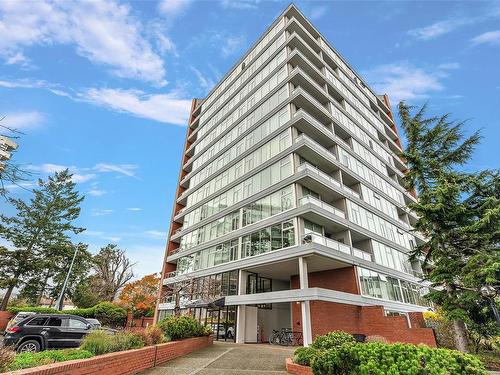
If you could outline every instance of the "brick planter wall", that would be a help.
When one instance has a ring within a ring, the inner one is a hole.
[[[56,374],[73,375],[95,374],[106,375],[124,375],[135,374],[139,372],[200,349],[207,347],[213,343],[213,338],[210,336],[205,336],[178,341],[174,341],[163,344],[132,350],[106,354],[88,359],[70,361],[41,366],[34,368],[27,369],[10,372],[11,375],[52,375]]]
[[[293,362],[292,358],[287,358],[286,361],[286,368],[287,372],[291,374],[302,375],[313,375],[313,373],[310,366],[305,366],[293,363]]]
[[[7,311],[0,311],[0,332],[4,332],[7,325],[9,321],[9,320],[15,315]]]

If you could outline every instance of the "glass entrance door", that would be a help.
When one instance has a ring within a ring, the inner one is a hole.
[[[236,335],[236,306],[227,306],[220,309],[207,310],[206,324],[210,326],[213,331],[214,339],[220,341],[230,341],[234,342]]]

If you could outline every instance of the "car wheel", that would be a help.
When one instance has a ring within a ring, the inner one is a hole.
[[[17,353],[30,353],[39,352],[40,350],[40,345],[38,341],[34,340],[28,340],[24,342],[17,348]]]

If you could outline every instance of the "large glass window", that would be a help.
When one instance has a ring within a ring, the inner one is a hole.
[[[290,155],[285,158],[284,165],[288,164],[290,168],[280,168],[280,162],[274,164],[266,168],[260,172],[209,201],[192,211],[185,216],[185,220],[188,227],[219,212],[227,207],[235,204],[242,200],[247,198],[256,193],[267,188],[272,185],[288,177],[292,174],[291,161]]]
[[[294,226],[292,221],[286,221],[260,230],[252,233],[242,238],[242,257],[249,257],[265,253],[270,251],[288,247],[295,245],[295,233]]]
[[[362,292],[362,294],[378,298],[401,302],[424,306],[429,306],[432,304],[423,297],[430,291],[427,287],[423,287],[417,284],[384,275],[380,273],[360,267],[358,267],[358,271]]]

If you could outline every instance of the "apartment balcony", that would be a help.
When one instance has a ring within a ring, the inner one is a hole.
[[[325,237],[315,233],[307,233],[302,238],[302,243],[306,244],[309,243],[314,243],[322,245],[334,250],[368,261],[372,261],[372,255],[367,252],[350,246],[330,238]]]
[[[299,206],[303,206],[309,204],[311,204],[317,206],[326,210],[331,213],[344,219],[346,219],[346,216],[345,212],[326,203],[312,196],[305,196],[299,199]]]

